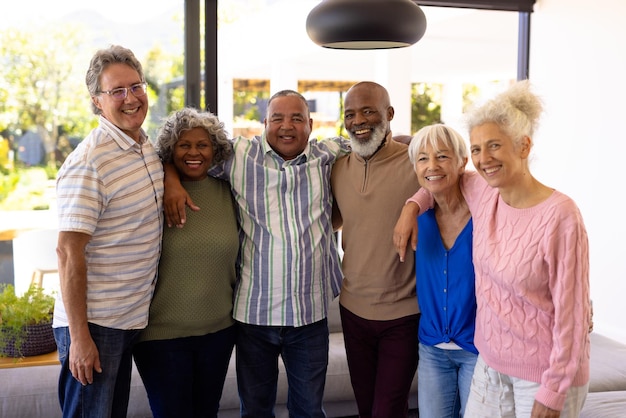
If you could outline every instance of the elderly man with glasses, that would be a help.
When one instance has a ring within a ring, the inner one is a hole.
[[[130,50],[117,45],[95,52],[85,78],[92,102],[92,109],[99,118],[99,124],[68,157],[58,173],[57,192],[59,222],[58,253],[60,288],[54,311],[53,327],[62,365],[58,389],[63,417],[126,417],[129,396],[132,361],[132,347],[139,332],[147,325],[149,308],[156,281],[157,266],[161,248],[163,179],[162,165],[142,126],[148,110],[147,87],[141,65]]]

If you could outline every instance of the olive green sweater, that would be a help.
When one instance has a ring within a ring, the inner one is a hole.
[[[236,279],[235,267],[239,248],[239,243],[236,214],[229,185],[225,182],[210,177],[202,181],[182,183],[194,202],[202,209],[198,213],[187,209],[187,220],[184,228],[164,228],[163,242],[156,287],[151,306],[148,326],[141,334],[140,341],[178,338],[203,335],[221,330],[233,324],[232,314],[233,290]]]

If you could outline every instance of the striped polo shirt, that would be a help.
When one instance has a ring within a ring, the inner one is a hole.
[[[313,323],[325,318],[328,304],[340,291],[342,276],[331,220],[332,204],[330,177],[332,166],[336,159],[348,151],[349,147],[347,140],[336,138],[321,141],[311,140],[300,156],[286,161],[271,149],[264,135],[250,140],[240,137],[233,140],[234,155],[223,167],[223,172],[216,170],[210,173],[229,180],[239,211],[241,247],[238,268],[240,276],[236,290],[233,316],[238,321],[250,324],[269,326],[300,326]]]
[[[163,188],[163,168],[154,148],[143,131],[141,144],[137,143],[101,115],[98,127],[91,132],[68,157],[59,171],[57,179],[57,199],[59,223],[59,230],[81,232],[92,236],[86,248],[87,276],[87,317],[89,322],[114,329],[141,329],[147,325],[149,307],[155,284],[160,249],[163,220],[162,206]],[[60,293],[55,304],[53,327],[68,326],[68,321]]]

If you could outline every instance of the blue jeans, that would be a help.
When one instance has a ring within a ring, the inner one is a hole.
[[[288,387],[287,407],[291,418],[318,418],[326,416],[322,406],[323,397],[328,361],[329,335],[327,319],[301,327],[289,327],[261,326],[239,323],[236,353],[238,387],[241,403],[241,418],[273,418],[277,392],[278,370],[278,357],[282,356],[287,375]]]
[[[232,326],[217,332],[204,335],[165,340],[145,341],[136,345],[133,352],[136,364],[146,389],[154,418],[203,417],[217,417],[225,379],[236,338],[236,327]]]
[[[418,403],[420,418],[456,418],[463,416],[467,402],[471,383],[477,358],[477,354],[464,350],[448,350],[426,345],[419,343],[418,383]]]
[[[69,369],[69,350],[71,342],[68,327],[53,328],[58,351],[61,368],[58,389],[59,398],[64,418],[126,418],[129,399],[132,365],[132,346],[140,330],[122,330],[103,327],[89,323],[89,330],[99,352],[102,374],[94,371],[92,384],[84,386],[73,377]]]

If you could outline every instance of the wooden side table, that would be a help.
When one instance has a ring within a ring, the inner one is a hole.
[[[10,368],[25,367],[37,366],[50,365],[60,365],[58,358],[58,351],[53,352],[37,356],[33,356],[17,358],[5,357],[0,357],[0,369]]]

